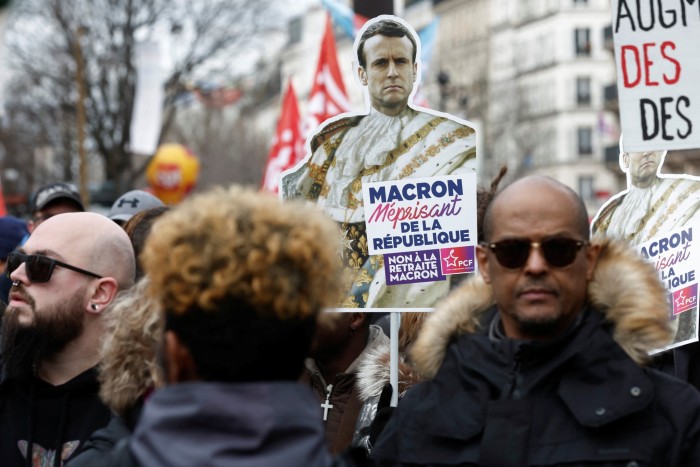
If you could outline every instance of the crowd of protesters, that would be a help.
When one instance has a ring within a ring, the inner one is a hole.
[[[336,225],[313,206],[237,187],[221,188],[193,196],[173,208],[138,190],[122,195],[107,216],[86,212],[75,188],[62,182],[41,188],[34,197],[31,224],[12,218],[0,218],[0,247],[10,285],[2,320],[0,400],[0,466],[23,466],[445,466],[696,466],[700,465],[700,395],[692,385],[652,368],[648,351],[665,345],[670,337],[665,291],[654,270],[624,242],[590,235],[585,206],[573,191],[551,178],[526,176],[497,191],[502,172],[489,190],[479,190],[479,272],[456,285],[432,314],[411,313],[401,322],[399,406],[390,407],[389,338],[362,313],[325,313],[337,302],[341,279]]]
[[[373,110],[365,119],[341,119],[316,136],[313,162],[283,187],[304,192],[308,201],[288,201],[240,187],[221,187],[191,196],[172,208],[141,189],[122,194],[107,215],[88,212],[76,188],[64,182],[43,186],[32,196],[30,221],[0,217],[0,260],[7,275],[0,284],[0,467],[193,467],[555,466],[700,467],[700,398],[694,353],[681,363],[670,351],[652,359],[650,352],[668,345],[672,337],[666,292],[655,270],[626,242],[591,234],[585,205],[576,193],[554,179],[530,175],[500,188],[503,170],[488,188],[477,191],[478,272],[439,282],[428,292],[420,287],[387,289],[380,275],[365,252],[346,252],[349,240],[361,251],[361,205],[352,204],[368,169],[432,176],[475,165],[474,131],[407,106],[418,73],[416,37],[399,23],[379,21],[358,48],[359,78],[369,88]],[[433,313],[412,313],[401,320],[397,388],[389,384],[389,340],[383,321],[364,312],[328,313],[337,303],[436,303]],[[361,165],[367,151],[392,154],[383,167]],[[349,291],[340,257],[358,266]],[[336,218],[319,208],[327,201]],[[411,141],[395,148],[388,140]],[[449,149],[430,161],[440,148]]]

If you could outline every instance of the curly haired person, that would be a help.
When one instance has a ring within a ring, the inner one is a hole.
[[[165,327],[161,349],[167,385],[150,396],[131,439],[115,449],[112,465],[162,466],[169,465],[328,466],[333,462],[327,449],[318,406],[311,390],[298,381],[322,309],[333,304],[338,297],[340,280],[335,226],[314,206],[282,202],[272,196],[234,187],[196,196],[156,220],[141,257],[150,284],[148,292],[163,310]]]

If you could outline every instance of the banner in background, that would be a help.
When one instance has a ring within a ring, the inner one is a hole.
[[[158,146],[161,130],[164,93],[163,85],[165,76],[161,63],[161,51],[157,41],[145,41],[136,44],[136,72],[137,78],[134,103],[130,129],[130,151],[135,154],[150,155],[154,154]]]
[[[282,172],[292,167],[304,157],[304,141],[301,118],[299,112],[297,99],[291,81],[289,81],[288,87],[283,99],[281,115],[278,122],[276,134],[269,154],[267,163],[263,174],[262,189],[272,193],[278,193],[279,177]]]
[[[690,1],[665,2],[624,0],[612,0],[614,52],[616,61],[619,103],[625,151],[670,150],[700,148],[700,55],[698,48],[700,41],[700,9]]]
[[[326,20],[326,25],[320,48],[318,62],[313,85],[309,97],[307,107],[307,113],[305,121],[305,134],[311,133],[324,121],[341,113],[349,112],[352,107],[348,98],[339,68],[335,41],[331,25],[331,19],[329,15]]]
[[[700,275],[700,222],[667,233],[637,246],[638,250],[643,257],[655,267],[663,283],[668,291],[669,317],[674,334],[673,343],[659,351],[698,341],[698,282]]]

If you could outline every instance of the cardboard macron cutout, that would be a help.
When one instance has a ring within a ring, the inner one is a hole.
[[[347,274],[346,286],[338,308],[368,311],[408,310],[427,311],[450,290],[450,273],[444,271],[442,265],[459,257],[463,264],[468,264],[468,244],[476,245],[476,133],[473,124],[444,113],[413,105],[412,101],[420,81],[420,41],[414,29],[398,17],[383,15],[368,21],[356,37],[353,57],[356,83],[364,88],[365,112],[347,113],[327,120],[307,140],[307,156],[295,167],[283,173],[280,179],[280,192],[284,198],[303,198],[315,203],[338,223],[343,267]],[[393,215],[391,240],[374,238],[368,209],[380,209],[385,221]],[[423,252],[429,245],[434,252],[400,258],[401,266],[395,265],[393,277],[387,267],[387,256],[369,253],[379,246],[388,248],[381,253]],[[445,233],[439,229],[447,217],[457,217],[457,213],[464,218],[464,225]],[[364,193],[370,186],[385,197],[377,196],[377,205],[369,206]],[[443,209],[455,196],[466,204]],[[360,63],[357,52],[361,46],[364,64]],[[441,250],[452,259],[442,261]],[[451,187],[453,197],[448,198],[446,187]],[[371,28],[368,35],[363,42],[362,37]],[[413,211],[422,207],[426,212]]]

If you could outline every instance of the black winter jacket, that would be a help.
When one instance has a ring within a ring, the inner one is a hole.
[[[653,270],[625,245],[607,241],[603,246],[594,277],[588,288],[589,305],[566,335],[546,343],[515,341],[503,337],[490,287],[477,278],[460,286],[425,323],[411,353],[418,370],[433,379],[412,387],[405,395],[378,440],[372,453],[381,465],[422,466],[621,466],[700,467],[700,392],[684,382],[639,364],[648,351],[666,343],[669,336],[666,294]]]
[[[386,427],[373,452],[375,458],[384,460],[386,465],[446,465],[515,467],[534,466],[700,466],[700,395],[694,388],[654,370],[641,368],[630,359],[612,339],[599,312],[589,311],[567,337],[546,345],[495,339],[487,333],[457,339],[448,349],[443,365],[433,381],[422,383],[409,390]]]

